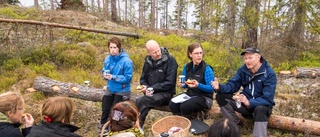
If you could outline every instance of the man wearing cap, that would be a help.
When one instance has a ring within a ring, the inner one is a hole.
[[[239,125],[242,125],[242,123],[234,111],[241,113],[243,117],[248,118],[253,118],[255,122],[254,121],[253,137],[267,137],[267,129],[268,119],[272,112],[272,108],[275,104],[274,102],[274,98],[277,81],[275,73],[269,64],[261,55],[257,48],[248,48],[240,54],[243,56],[245,64],[240,67],[237,71],[235,75],[225,84],[219,84],[217,77],[211,84],[217,93],[216,98],[217,102],[220,106],[223,117],[229,118],[235,122]],[[238,94],[234,94],[241,88],[242,86],[242,91]]]

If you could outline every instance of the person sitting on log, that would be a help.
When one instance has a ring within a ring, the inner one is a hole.
[[[23,137],[28,135],[32,127],[34,120],[31,114],[25,112],[24,104],[24,100],[22,96],[18,93],[9,91],[9,92],[2,93],[0,96],[0,136],[5,137]],[[21,127],[21,123],[23,124]]]
[[[121,47],[121,43],[120,39],[116,37],[112,37],[108,42],[108,47],[110,54],[105,59],[103,65],[102,74],[105,80],[107,80],[107,85],[102,100],[102,113],[100,123],[100,128],[108,121],[110,113],[112,106],[121,101],[130,99],[131,89],[131,84],[133,73],[133,68],[134,66],[127,53]]]
[[[217,93],[216,98],[217,102],[220,106],[223,117],[229,118],[239,125],[242,125],[242,123],[234,111],[241,113],[243,117],[248,118],[253,117],[255,122],[254,121],[253,136],[256,137],[267,137],[267,130],[268,120],[272,112],[272,109],[275,104],[274,99],[277,82],[276,74],[266,60],[261,56],[260,51],[256,48],[248,48],[240,54],[244,57],[245,64],[240,67],[237,71],[235,75],[225,84],[219,84],[217,77],[211,84]],[[243,88],[241,93],[236,95],[237,99],[233,100],[233,96],[241,87]]]
[[[45,100],[42,106],[41,113],[41,117],[44,119],[37,125],[33,126],[28,136],[26,137],[81,137],[81,136],[74,133],[75,131],[79,129],[79,128],[75,126],[70,124],[71,122],[72,117],[74,109],[74,105],[73,101],[69,98],[67,97],[63,97],[57,96],[55,97],[51,97]]]
[[[181,82],[180,81],[178,85],[183,88],[187,88],[187,92],[185,93],[189,99],[184,101],[173,101],[178,98],[178,96],[172,99],[169,104],[170,109],[173,114],[183,116],[191,120],[193,112],[198,112],[212,108],[214,90],[210,84],[214,79],[214,72],[210,65],[203,61],[203,57],[204,55],[202,45],[199,43],[193,43],[188,46],[187,51],[187,55],[191,62],[187,63],[184,67],[182,73],[188,81]]]
[[[214,122],[210,128],[209,127],[208,137],[240,137],[240,131],[238,125],[231,120],[230,120],[227,118],[221,118],[215,121]]]
[[[176,81],[177,71],[178,65],[175,58],[170,54],[166,48],[160,48],[159,44],[154,40],[149,40],[146,44],[146,48],[148,55],[146,56],[142,71],[140,78],[140,84],[142,88],[138,91],[145,95],[135,100],[140,113],[140,124],[142,128],[148,113],[151,109],[155,107],[168,105],[169,102],[173,96],[176,92]]]
[[[107,137],[143,137],[144,132],[142,130],[139,125],[139,113],[138,109],[135,104],[131,101],[125,101],[115,104],[111,111],[110,119],[102,128],[102,132],[100,133],[100,137],[106,136]],[[109,133],[104,133],[105,128],[108,128]]]

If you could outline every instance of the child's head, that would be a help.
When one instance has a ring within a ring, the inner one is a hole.
[[[110,117],[110,127],[111,131],[119,131],[131,128],[135,126],[139,126],[138,123],[138,118],[139,114],[138,109],[132,101],[123,101],[123,102],[116,103],[112,109]]]
[[[240,134],[239,129],[237,124],[236,124],[232,121],[226,118],[222,118],[217,120],[216,120],[212,126],[210,128],[208,133],[208,137],[240,137]]]
[[[73,109],[74,111],[74,106],[73,102],[70,98],[66,97],[62,97],[56,96],[58,97],[51,97],[45,100],[42,107],[42,116],[46,122],[55,122],[70,123],[71,121],[72,115]]]
[[[25,110],[24,105],[24,100],[20,93],[16,92],[7,92],[0,94],[0,112],[8,116],[11,121],[11,122],[16,123],[20,123],[21,118]]]

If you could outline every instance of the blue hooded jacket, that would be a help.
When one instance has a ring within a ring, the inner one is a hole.
[[[111,93],[122,92],[130,92],[131,84],[130,84],[132,79],[133,73],[133,64],[129,57],[129,55],[122,49],[121,48],[121,52],[119,55],[115,56],[110,55],[105,58],[103,67],[102,71],[102,75],[103,75],[105,70],[110,70],[110,74],[112,75],[112,79],[107,81],[107,87],[110,91]]]
[[[240,89],[241,85],[243,87],[243,91],[240,93],[245,95],[249,101],[250,103],[250,107],[248,108],[252,109],[260,105],[272,107],[275,105],[274,100],[275,93],[277,82],[277,80],[276,75],[274,71],[265,59],[261,57],[262,64],[257,73],[253,75],[251,73],[247,67],[246,65],[241,66],[237,71],[234,77],[233,77],[225,84],[220,84],[220,92],[225,93],[232,93],[236,92]],[[252,79],[253,79],[249,84],[248,82]]]

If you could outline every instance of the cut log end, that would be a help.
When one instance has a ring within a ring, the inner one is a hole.
[[[71,85],[70,88],[70,90],[72,93],[79,94],[79,88],[74,85]]]
[[[320,68],[305,68],[299,67],[295,69],[293,73],[296,78],[316,78],[320,76]]]
[[[52,91],[56,92],[60,92],[62,90],[58,87],[60,86],[54,85],[51,86],[52,90]]]

